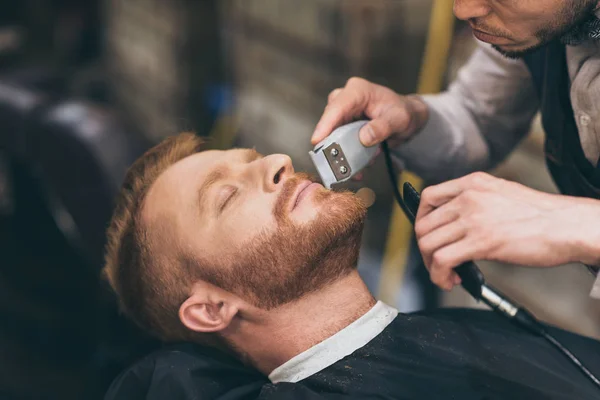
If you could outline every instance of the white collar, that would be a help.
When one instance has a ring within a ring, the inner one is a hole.
[[[272,383],[284,382],[296,383],[326,368],[364,346],[381,333],[398,315],[398,311],[379,300],[368,312],[343,329],[316,345],[297,355],[272,371],[268,376]]]

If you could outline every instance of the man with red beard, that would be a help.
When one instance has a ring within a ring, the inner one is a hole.
[[[405,316],[372,297],[356,269],[366,207],[351,193],[330,192],[303,174],[295,173],[290,158],[284,155],[262,156],[253,150],[202,151],[202,141],[190,133],[168,139],[144,155],[128,171],[108,233],[105,273],[126,314],[145,330],[169,344],[123,373],[113,384],[106,399],[196,399],[373,397],[394,398],[445,398],[451,394],[458,398],[595,398],[600,392],[545,341],[522,332],[489,312],[463,310]],[[600,343],[559,330],[552,330],[596,372],[600,373]]]

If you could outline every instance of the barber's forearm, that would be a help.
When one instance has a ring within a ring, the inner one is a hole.
[[[489,45],[480,44],[466,64],[460,69],[455,80],[443,94],[423,97],[429,107],[428,120],[422,129],[416,130],[409,141],[397,148],[396,154],[408,169],[412,170],[430,182],[440,181],[458,177],[477,170],[485,170],[491,168],[503,160],[529,131],[532,119],[537,110],[538,102],[528,69],[522,60],[509,60],[502,56]]]
[[[479,128],[468,111],[462,109],[459,100],[449,93],[433,96],[424,96],[420,98],[427,106],[427,118],[425,124],[412,135],[409,140],[394,149],[395,154],[401,161],[405,167],[430,182],[442,181],[460,176],[476,170],[485,168],[489,161],[489,154],[485,140],[479,132]]]

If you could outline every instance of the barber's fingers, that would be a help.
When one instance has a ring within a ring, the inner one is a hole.
[[[440,228],[445,225],[452,223],[460,218],[460,205],[456,198],[437,208],[433,209],[430,213],[423,217],[415,221],[415,232],[417,239],[421,238]]]
[[[418,241],[419,248],[424,258],[425,263],[428,268],[432,265],[432,258],[435,252],[446,246],[464,239],[467,233],[467,230],[463,223],[459,220],[454,221],[446,224],[438,229],[432,231],[428,234],[419,238]]]
[[[351,122],[355,119],[362,115],[362,104],[359,99],[350,98],[341,93],[337,97],[334,101],[327,106],[324,113],[311,138],[311,144],[315,145],[323,140],[338,127]]]
[[[360,136],[361,142],[366,146],[372,146],[380,143],[394,134],[400,139],[406,138],[426,122],[427,116],[427,106],[423,101],[411,96],[401,96],[390,89],[359,78],[350,78],[343,89],[337,89],[331,92],[328,98],[328,104],[311,138],[311,142],[315,144],[323,140],[336,128],[357,118],[364,117],[372,120],[361,129]]]
[[[454,286],[460,284],[460,279],[453,269],[467,261],[485,259],[486,248],[484,244],[467,236],[461,240],[446,246],[436,251],[433,255],[431,265],[429,268],[432,282],[445,290],[450,290]]]
[[[402,137],[408,132],[412,130],[417,123],[416,115],[409,109],[406,101],[397,101],[399,102],[378,104],[369,112],[374,118],[360,130],[360,139],[363,145],[368,146],[372,146],[378,144],[391,137],[392,135],[397,134]]]
[[[337,88],[330,92],[330,93],[328,96],[328,104],[334,101],[335,98],[341,93],[343,89],[341,88]]]
[[[458,179],[450,181],[437,185],[428,187],[423,190],[421,194],[421,199],[416,218],[416,222],[418,223],[425,218],[436,209],[451,201],[457,197],[465,190],[465,186],[461,179]]]
[[[441,289],[445,291],[451,291],[454,287],[458,285],[462,282],[460,278],[456,272],[452,269],[448,270],[440,270],[433,268],[430,273],[430,278],[433,283]]]
[[[342,125],[360,117],[365,113],[373,91],[378,87],[365,79],[353,77],[348,80],[344,88],[333,90],[328,97],[328,104],[311,138],[311,143],[314,145],[326,138],[334,129]]]
[[[483,172],[476,172],[466,176],[424,189],[421,196],[421,200],[417,216],[417,221],[425,217],[435,209],[463,194],[467,195],[484,191],[489,191],[500,190],[504,182],[500,179]]]

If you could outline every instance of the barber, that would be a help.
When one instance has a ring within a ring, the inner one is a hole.
[[[454,0],[455,17],[469,22],[480,45],[447,91],[438,95],[424,96],[402,96],[389,89],[359,78],[351,78],[345,86],[330,93],[328,103],[311,139],[313,145],[322,140],[338,126],[364,116],[371,120],[359,133],[363,145],[372,146],[387,140],[401,164],[431,182],[444,182],[424,189],[416,221],[416,237],[432,281],[443,289],[449,290],[461,282],[453,268],[468,260],[491,260],[529,266],[550,267],[575,262],[586,264],[596,272],[600,262],[600,0],[538,0],[532,1]],[[544,193],[476,171],[491,169],[503,160],[529,132],[532,118],[540,110],[545,134],[545,156],[548,168],[562,195]],[[600,277],[591,293],[600,295]]]

